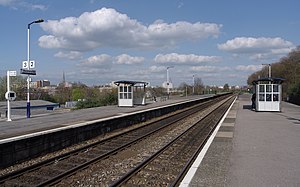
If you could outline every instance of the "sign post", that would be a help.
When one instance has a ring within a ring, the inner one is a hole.
[[[5,96],[7,100],[7,121],[12,121],[11,118],[11,112],[10,101],[11,101],[15,100],[16,96],[16,93],[12,91],[10,91],[10,76],[16,76],[17,72],[16,74],[16,71],[7,71],[7,91],[5,95]]]
[[[28,60],[26,61],[22,61],[22,68],[20,69],[20,73],[23,74],[27,75],[27,108],[26,106],[27,110],[26,112],[27,118],[30,118],[30,97],[29,99],[30,95],[29,93],[30,91],[30,75],[36,75],[36,70],[34,70],[35,66],[35,61],[31,60],[30,62],[29,57],[29,51],[28,54]],[[29,50],[29,47],[28,48]]]

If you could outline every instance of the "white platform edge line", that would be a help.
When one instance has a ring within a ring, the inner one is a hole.
[[[225,119],[227,115],[231,109],[237,98],[237,96],[234,101],[226,112],[222,119],[220,121],[212,134],[203,148],[200,152],[198,156],[187,173],[183,180],[181,181],[180,186],[181,187],[188,187],[192,180],[203,159],[217,133],[221,125]]]
[[[19,136],[8,138],[0,140],[0,144],[2,144],[6,143],[23,139],[37,136],[51,133],[63,130],[70,129],[87,125],[100,122],[118,118],[127,116],[137,114],[154,110],[167,107],[194,101],[199,100],[205,99],[213,96],[207,96],[209,97],[197,98],[189,100],[186,100],[170,104],[152,108],[147,109],[138,111],[136,111],[129,113],[125,113],[120,115],[104,118],[99,119],[85,122],[80,123],[66,126],[43,131],[37,132]]]

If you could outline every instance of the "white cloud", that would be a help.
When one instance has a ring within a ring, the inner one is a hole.
[[[39,9],[37,10],[44,10],[42,11],[47,10],[47,7],[45,5],[37,4],[28,4],[25,6],[33,10]]]
[[[158,54],[154,59],[155,62],[165,64],[163,63],[181,64],[193,64],[211,62],[218,62],[222,59],[220,57],[214,56],[201,56],[193,54],[183,54],[172,53],[168,54]]]
[[[115,58],[114,63],[117,64],[125,64],[130,65],[135,64],[139,64],[143,62],[144,62],[145,58],[143,57],[133,57],[129,55],[125,54],[121,54],[123,55],[120,55],[116,57]]]
[[[241,71],[253,71],[253,72],[261,70],[262,66],[263,65],[246,65],[248,66],[243,65],[239,65],[234,69]]]
[[[210,66],[194,66],[190,68],[192,71],[197,72],[201,72],[214,73],[226,71],[230,70],[232,69],[228,67],[224,67]]]
[[[57,53],[53,56],[60,58],[65,58],[70,60],[74,60],[82,58],[82,53],[77,51],[74,51],[64,52],[61,51]]]
[[[257,38],[249,37],[237,37],[222,44],[218,44],[218,48],[221,50],[229,52],[234,54],[235,55],[247,55],[253,60],[260,60],[269,59],[274,57],[278,58],[278,56],[284,55],[290,52],[295,47],[293,43],[289,41],[284,40],[280,37],[272,38],[261,37]]]
[[[169,24],[160,20],[156,21],[148,26],[144,25],[136,20],[129,17],[125,14],[122,14],[111,8],[104,8],[91,12],[86,12],[78,17],[68,17],[58,20],[49,20],[41,25],[44,30],[50,34],[42,36],[39,40],[39,46],[46,48],[60,48],[77,51],[91,50],[96,48],[105,47],[130,48],[142,48],[146,49],[170,47],[175,45],[179,42],[189,40],[193,41],[209,37],[217,37],[220,33],[220,29],[222,25],[211,23],[191,23],[183,21]]]
[[[230,40],[229,39],[226,43],[220,44],[218,44],[218,48],[225,51],[237,53],[250,53],[260,51],[269,51],[273,49],[288,49],[295,46],[291,43],[292,42],[286,41],[278,37],[276,38],[268,38],[262,37],[258,38],[246,37],[237,37],[237,38]]]
[[[184,5],[184,3],[182,2],[177,2],[177,8],[179,9],[183,7]]]
[[[126,65],[139,64],[143,62],[145,60],[144,57],[133,57],[127,54],[122,54],[118,56],[114,57],[107,54],[103,54],[99,55],[95,55],[90,57],[86,59],[81,61],[78,65],[81,67],[87,68],[104,68],[111,69],[113,63],[114,64],[124,64]],[[69,54],[61,53],[59,53],[55,55],[61,57],[68,57]],[[80,57],[81,55],[81,53],[79,52],[75,52],[74,50],[73,55],[75,57]],[[96,70],[94,70],[90,72],[94,72]]]
[[[63,46],[67,45],[67,41],[63,38],[58,38],[54,36],[50,35],[45,35],[39,38],[39,45],[44,47],[45,48],[63,48]]]
[[[92,68],[100,68],[104,67],[108,68],[111,67],[112,61],[113,60],[111,56],[106,54],[104,54],[100,55],[92,56],[82,61],[79,65],[83,67]]]
[[[257,38],[249,37],[237,37],[222,44],[218,44],[218,49],[232,53],[235,57],[243,55],[244,55],[250,58],[249,59],[257,61],[268,60],[278,59],[280,57],[287,54],[292,51],[295,47],[293,43],[289,41],[284,40],[280,37],[272,38],[261,37]]]
[[[151,66],[149,69],[151,73],[157,73],[166,72],[166,67],[164,66]]]
[[[40,4],[35,4],[29,3],[25,1],[21,0],[0,0],[0,6],[7,6],[13,9],[25,8],[31,10],[45,10],[48,8],[44,5]]]

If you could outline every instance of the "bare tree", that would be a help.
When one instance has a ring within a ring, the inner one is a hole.
[[[205,87],[203,83],[201,78],[195,78],[194,82],[195,90],[195,94],[199,94],[197,95],[202,94],[203,94],[204,89]]]

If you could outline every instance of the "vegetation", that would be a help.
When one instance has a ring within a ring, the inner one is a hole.
[[[10,77],[11,90],[16,92],[17,94],[17,100],[24,100],[26,99],[27,87],[27,82],[26,78],[25,78],[21,76],[17,76],[15,77]],[[6,100],[5,98],[5,94],[7,90],[7,76],[0,78],[0,100],[2,101]]]
[[[184,91],[185,94],[187,90],[187,92],[188,96],[189,95],[193,94],[193,86],[194,86],[194,93],[195,95],[199,95],[204,93],[205,87],[203,83],[201,78],[195,78],[194,81],[194,85],[191,85],[188,84],[184,82],[179,85],[178,89]]]
[[[285,57],[281,58],[278,62],[271,64],[272,76],[273,77],[277,77],[284,78],[285,80],[282,87],[283,87],[283,96],[284,100],[300,105],[300,47],[299,45],[296,49],[291,52]],[[258,71],[249,76],[247,81],[248,85],[251,85],[253,81],[259,78],[260,77],[267,77],[268,73],[268,67],[264,67],[261,71]]]
[[[117,89],[112,89],[105,91],[100,91],[99,87],[89,87],[84,84],[80,83],[73,83],[71,87],[67,87],[63,84],[61,84],[56,88],[54,93],[50,95],[48,92],[40,88],[30,88],[30,100],[44,100],[57,103],[64,104],[68,101],[79,101],[76,107],[80,109],[82,108],[86,108],[117,104]],[[16,100],[27,100],[27,82],[26,77],[20,76],[10,77],[11,86],[11,90],[15,91],[17,95]],[[6,77],[0,77],[0,101],[5,101],[5,94],[7,90],[7,81]]]
[[[79,101],[76,106],[77,109],[88,108],[103,106],[111,105],[115,105],[117,104],[117,100],[118,98],[116,93],[107,93],[101,97],[95,98],[90,98],[83,100]]]

